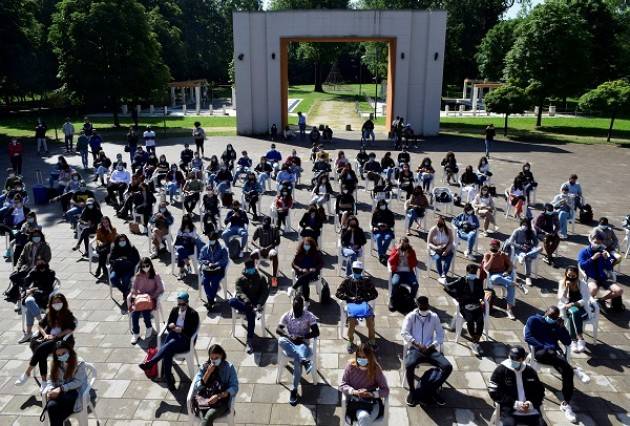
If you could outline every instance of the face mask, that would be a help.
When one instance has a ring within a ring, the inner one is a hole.
[[[118,166],[117,169],[118,171],[122,171],[123,169],[123,167],[122,166]]]
[[[378,208],[382,211],[385,211],[387,208],[387,206],[383,205],[382,205]]]
[[[127,244],[127,242],[125,241],[120,241],[118,244],[118,246],[122,248],[126,246]]]
[[[190,228],[183,228],[183,232],[188,233],[190,232]]]
[[[91,209],[95,206],[92,204],[88,204],[85,206],[89,209]]]
[[[31,224],[35,222],[35,219],[33,218],[29,218],[28,217],[27,222]]]
[[[363,358],[357,357],[356,359],[357,363],[360,367],[364,367],[368,365],[368,360],[367,358]]]
[[[59,302],[58,303],[54,303],[51,305],[52,309],[56,311],[60,311],[62,308],[63,307],[63,303]]]
[[[245,272],[246,275],[254,275],[256,272],[256,268],[246,268],[244,272]]]
[[[544,318],[547,323],[550,324],[554,324],[556,321],[557,320],[548,316],[545,316]]]
[[[65,353],[65,354],[57,356],[57,358],[59,361],[64,363],[68,361],[70,356],[70,354],[69,353]]]
[[[74,182],[79,181],[79,178],[77,177],[73,177],[73,181],[76,181]]]
[[[305,251],[309,251],[311,247],[309,244],[305,244],[303,247]]]
[[[38,243],[41,241],[41,237],[33,237],[32,240],[32,242],[37,244]]]
[[[425,317],[429,315],[429,310],[419,310],[419,312],[420,316]]]
[[[522,362],[518,361],[510,360],[510,364],[513,370],[519,370],[521,368]]]
[[[467,274],[466,277],[467,280],[472,281],[477,279],[477,275],[475,274]]]
[[[520,230],[525,231],[527,230],[527,226],[523,225],[524,226],[520,226]]]
[[[215,245],[217,241],[215,240],[209,240],[209,244],[212,246],[213,246]]]
[[[166,212],[166,208],[161,208],[158,210],[162,213],[165,213]]]
[[[549,216],[553,215],[554,212],[552,211],[545,211],[545,213],[548,217]]]
[[[178,304],[179,309],[180,311],[184,311],[185,310],[187,305],[185,304]]]
[[[353,272],[352,277],[356,280],[360,280],[362,277],[362,273],[358,272]]]
[[[17,207],[18,209],[22,208],[22,203],[16,203],[15,207],[16,205],[16,209]]]
[[[472,215],[473,211],[471,210],[465,210],[465,214],[470,215]]]
[[[221,358],[217,358],[219,359],[211,360],[211,361],[214,366],[217,367],[221,365],[222,360]]]
[[[150,270],[151,269],[150,266],[143,266],[142,269],[145,273],[148,273]]]

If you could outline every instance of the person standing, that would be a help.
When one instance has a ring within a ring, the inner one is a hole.
[[[138,145],[138,141],[139,139],[134,126],[130,126],[127,135],[127,144],[124,150],[129,153],[130,157],[130,162],[133,163],[136,152]]]
[[[37,151],[40,155],[45,153],[47,155],[49,152],[47,147],[46,138],[47,125],[43,122],[41,118],[37,118],[37,124],[35,128],[35,136],[37,144]]]
[[[23,145],[16,138],[12,138],[11,142],[8,146],[8,155],[9,155],[13,171],[19,176],[23,175],[22,174],[22,163]]]
[[[68,116],[66,120],[62,127],[62,130],[64,134],[65,152],[68,153],[73,153],[73,140],[75,129]]]
[[[145,142],[145,147],[147,152],[153,152],[155,155],[156,141],[156,134],[154,130],[153,130],[151,126],[146,126],[146,130],[143,134],[143,138]]]
[[[489,124],[484,131],[485,138],[484,142],[485,146],[485,154],[486,158],[490,159],[490,147],[496,135],[496,130],[493,124]]]
[[[76,147],[81,156],[81,160],[84,170],[89,167],[88,151],[89,143],[89,139],[82,130],[78,138]]]
[[[298,117],[298,124],[300,136],[303,137],[305,136],[306,122],[306,117],[301,113],[303,112],[299,112],[297,113]]]
[[[201,127],[201,123],[197,120],[194,124],[194,129],[192,130],[192,134],[196,147],[196,151],[201,157],[205,157],[204,150],[204,144],[206,136],[205,130]]]

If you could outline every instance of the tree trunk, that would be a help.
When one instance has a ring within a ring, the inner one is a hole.
[[[616,113],[613,112],[612,116],[611,117],[610,125],[608,131],[607,138],[607,142],[610,142],[615,119]]]
[[[542,118],[543,104],[544,103],[542,99],[541,99],[539,103],[538,108],[539,108],[536,120],[536,127],[541,127],[542,122]]]
[[[324,93],[320,72],[321,65],[319,61],[315,61],[315,71],[314,76],[315,80],[314,85],[314,92]]]
[[[506,112],[504,122],[504,136],[507,137],[508,133],[508,115]]]
[[[120,127],[119,115],[118,106],[118,101],[114,99],[113,101],[112,99],[112,111],[113,115],[114,127]]]

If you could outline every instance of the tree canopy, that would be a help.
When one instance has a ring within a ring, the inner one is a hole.
[[[494,81],[498,81],[502,79],[506,56],[512,47],[516,38],[516,29],[521,20],[513,19],[499,22],[487,32],[480,45],[475,55],[475,59],[478,67],[479,73],[482,78]]]
[[[529,98],[524,90],[518,87],[510,85],[504,85],[489,92],[484,98],[484,103],[486,110],[505,115],[504,128],[504,135],[507,136],[508,124],[508,116],[511,114],[523,113],[529,106]]]
[[[610,141],[615,119],[622,114],[630,114],[630,83],[625,80],[615,80],[606,82],[601,84],[596,88],[582,95],[579,100],[579,105],[581,109],[589,112],[603,114],[611,118],[610,126],[608,131],[607,140]]]

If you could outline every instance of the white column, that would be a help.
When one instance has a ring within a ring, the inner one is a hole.
[[[136,110],[138,114],[139,116],[141,112],[141,105],[136,105]]]
[[[150,115],[153,115],[154,113],[154,105],[151,104],[149,107],[149,111]]]
[[[186,115],[187,111],[187,109],[186,104],[183,104],[182,107],[183,114]]]
[[[473,116],[475,116],[477,111],[478,99],[478,87],[474,86],[473,85],[472,98],[472,110]]]
[[[124,115],[128,113],[128,108],[127,104],[123,104],[121,107],[122,113]]]
[[[200,114],[201,102],[201,87],[199,86],[195,86],[195,94],[196,110],[196,114],[199,115]]]
[[[171,87],[170,90],[170,94],[172,108],[176,106],[176,98],[175,87]]]
[[[186,105],[186,89],[184,86],[182,89],[181,87],[182,99],[182,104],[185,105]]]

